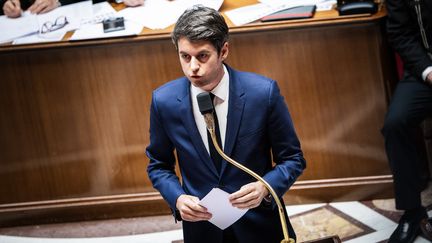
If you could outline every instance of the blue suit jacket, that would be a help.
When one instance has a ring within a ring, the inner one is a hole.
[[[147,172],[153,184],[174,211],[177,198],[182,194],[194,195],[201,199],[214,187],[218,187],[230,193],[237,191],[242,186],[256,180],[249,175],[223,160],[220,174],[218,173],[205,147],[194,120],[191,100],[197,97],[190,97],[190,82],[184,77],[165,84],[153,92],[150,119],[150,144],[145,151],[150,160]],[[286,192],[305,168],[305,161],[287,107],[275,81],[256,74],[236,71],[227,66],[230,81],[226,136],[224,151],[230,157],[262,176],[273,188],[280,198]],[[278,211],[274,204],[269,206],[263,203],[259,207],[250,210],[239,220],[232,227],[240,242],[280,242],[283,238]],[[197,242],[222,242],[222,231],[207,221],[193,223],[183,221],[184,243]],[[182,184],[175,173],[176,154],[182,178]],[[295,235],[288,220],[290,237]],[[273,159],[275,166],[271,165]]]

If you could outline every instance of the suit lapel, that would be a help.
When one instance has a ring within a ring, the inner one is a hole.
[[[241,85],[237,72],[232,69],[226,64],[229,74],[230,81],[229,88],[229,102],[227,120],[226,136],[225,141],[224,152],[230,157],[234,147],[238,134],[239,129],[242,117],[245,100],[244,99],[244,91]],[[221,170],[221,174],[223,173],[226,167],[228,162],[223,161]]]
[[[193,115],[189,86],[189,82],[186,78],[184,88],[179,94],[177,98],[180,104],[179,106],[180,116],[185,127],[187,129],[197,153],[203,162],[210,170],[214,175],[219,176],[219,174],[216,169],[207,151],[203,142],[200,134],[196,125],[194,116]],[[201,163],[198,160],[197,163]]]

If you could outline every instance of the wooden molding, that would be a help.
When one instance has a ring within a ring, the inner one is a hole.
[[[170,210],[158,192],[148,192],[146,193],[139,193],[104,196],[64,199],[5,204],[0,204],[0,227],[45,223],[54,223],[72,221],[92,220],[125,217],[149,216],[170,214]],[[383,175],[381,176],[373,176],[297,181],[291,188],[284,198],[286,204],[312,203],[337,201],[352,200],[366,200],[372,198],[385,198],[391,196],[392,180],[391,175]],[[334,194],[341,194],[345,196],[338,196]]]
[[[309,180],[297,181],[290,189],[290,190],[313,189],[320,188],[337,187],[356,186],[363,185],[384,184],[393,183],[392,175],[381,175],[379,176],[367,176],[361,177],[339,178],[329,179]]]

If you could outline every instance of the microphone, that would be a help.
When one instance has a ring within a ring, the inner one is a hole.
[[[234,166],[247,173],[259,181],[262,182],[274,199],[278,207],[279,214],[283,233],[284,237],[281,241],[281,243],[295,243],[294,238],[289,238],[286,221],[284,216],[284,212],[283,207],[277,195],[272,187],[260,176],[253,171],[241,164],[232,159],[225,154],[220,147],[217,141],[215,133],[215,126],[213,113],[214,109],[213,102],[208,92],[204,92],[197,95],[197,99],[200,112],[204,117],[205,122],[215,148],[222,158]]]
[[[196,96],[201,114],[203,114],[212,113],[214,109],[213,103],[209,93],[207,92],[205,92],[198,94],[197,97]]]
[[[199,94],[198,94],[196,98],[197,98],[199,109],[201,113],[204,117],[207,129],[208,129],[211,135],[214,134],[215,129],[215,125],[213,113],[214,109],[213,102],[208,92],[204,92]]]

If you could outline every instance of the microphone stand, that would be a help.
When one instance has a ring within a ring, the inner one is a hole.
[[[295,243],[294,238],[289,238],[286,221],[284,216],[284,212],[283,207],[277,195],[274,190],[264,179],[254,172],[248,168],[237,162],[226,155],[219,146],[217,140],[215,133],[215,129],[214,120],[212,112],[203,114],[206,125],[212,139],[212,141],[217,151],[221,156],[224,159],[236,167],[247,173],[259,181],[263,183],[270,193],[275,201],[277,205],[279,213],[282,228],[284,237],[281,241],[281,243]]]

